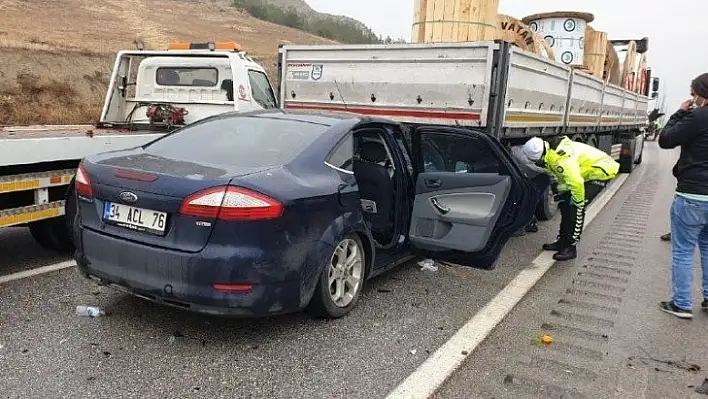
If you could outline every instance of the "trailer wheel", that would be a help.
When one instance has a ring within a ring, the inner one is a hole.
[[[549,185],[541,196],[541,200],[538,205],[535,213],[537,218],[541,221],[546,221],[551,220],[554,216],[558,209],[555,202],[553,198],[554,196],[553,188]]]
[[[75,249],[76,239],[74,227],[78,224],[78,205],[73,178],[68,187],[67,193],[65,197],[65,228],[70,241],[71,246],[70,250]]]
[[[628,145],[629,149],[629,154],[621,154],[619,161],[620,165],[619,172],[621,173],[630,174],[634,167],[635,162],[634,161],[634,151],[633,146],[631,141],[630,141],[623,144],[623,148]]]
[[[70,252],[73,248],[73,244],[66,228],[66,217],[59,217],[57,218],[49,219],[31,223],[29,226],[30,231],[34,239],[44,248],[60,252]]]
[[[633,162],[637,165],[641,164],[643,160],[643,155],[644,147],[645,143],[643,139],[641,151],[639,156],[635,162]]]

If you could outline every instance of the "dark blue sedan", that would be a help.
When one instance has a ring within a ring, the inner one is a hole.
[[[367,280],[417,255],[476,268],[492,269],[508,237],[531,220],[538,198],[530,180],[524,177],[503,147],[484,132],[439,126],[413,126],[351,114],[266,111],[247,114],[222,114],[191,124],[141,147],[88,156],[80,163],[74,183],[79,205],[75,222],[76,260],[82,275],[142,298],[183,309],[212,314],[252,317],[293,312],[307,308],[317,316],[336,318],[345,315],[356,303]]]

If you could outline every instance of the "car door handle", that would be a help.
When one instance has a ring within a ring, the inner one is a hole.
[[[438,199],[436,198],[431,198],[431,202],[434,207],[442,214],[446,214],[450,212],[450,208],[440,203]]]
[[[442,186],[442,181],[439,179],[425,179],[424,182],[425,186],[429,188],[438,188]]]

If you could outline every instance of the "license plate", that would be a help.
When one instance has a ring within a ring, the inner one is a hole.
[[[107,222],[123,227],[138,231],[161,235],[164,234],[166,225],[167,213],[156,211],[119,204],[106,201],[104,207],[103,219]]]

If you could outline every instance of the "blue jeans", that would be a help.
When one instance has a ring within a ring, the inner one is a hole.
[[[671,208],[672,258],[672,301],[676,307],[686,310],[691,310],[693,305],[692,290],[693,264],[693,257],[696,246],[700,249],[701,258],[703,283],[702,288],[704,299],[708,299],[708,202],[692,200],[676,195]]]

